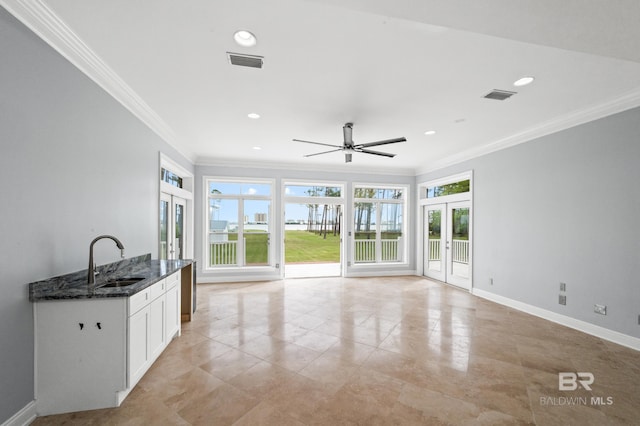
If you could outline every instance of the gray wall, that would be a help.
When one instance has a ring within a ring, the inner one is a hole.
[[[204,221],[203,196],[203,177],[207,176],[230,177],[244,177],[275,180],[276,195],[272,221],[275,219],[276,259],[281,259],[282,253],[282,248],[279,243],[282,239],[281,219],[282,213],[282,195],[280,190],[283,181],[294,180],[313,182],[343,182],[347,184],[345,188],[346,195],[345,200],[344,229],[348,231],[352,230],[352,183],[402,184],[409,186],[407,209],[404,216],[407,223],[408,253],[404,256],[408,263],[404,265],[382,264],[370,266],[360,266],[348,268],[347,275],[352,276],[376,274],[415,274],[415,240],[414,235],[415,223],[415,178],[411,176],[405,176],[374,174],[338,172],[333,171],[268,169],[206,166],[196,166],[195,199],[195,251],[197,259],[204,259],[203,238],[207,231]],[[222,279],[276,279],[279,271],[273,271],[272,276],[263,272],[253,273],[245,270],[236,276],[231,272],[225,271],[203,272],[204,261],[199,261],[198,266],[198,282],[218,281]],[[346,248],[349,257],[349,245],[347,241]]]
[[[640,107],[444,169],[417,177],[417,183],[472,169],[474,174],[474,287],[506,297],[636,337],[640,337],[640,283],[637,275],[640,262],[640,146]],[[558,305],[559,282],[567,283],[567,306]],[[592,307],[595,303],[607,305],[607,317],[595,314]],[[489,285],[489,278],[494,278],[494,286]]]
[[[102,233],[117,235],[125,245],[127,257],[150,252],[157,258],[158,178],[159,150],[165,153],[192,172],[193,167],[117,102],[0,7],[0,193],[2,197],[0,228],[2,251],[0,258],[0,397],[0,424],[34,399],[33,378],[33,331],[32,306],[28,300],[27,283],[52,276],[87,268],[89,242]],[[101,264],[117,260],[119,252],[110,240],[96,244],[96,261]]]

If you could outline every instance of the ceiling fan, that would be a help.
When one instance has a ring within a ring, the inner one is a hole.
[[[406,138],[403,137],[367,143],[358,144],[354,144],[352,137],[352,131],[353,123],[346,123],[343,127],[343,131],[344,141],[342,146],[309,141],[296,139],[293,139],[293,141],[319,145],[333,147],[334,149],[317,153],[305,155],[304,157],[308,157],[325,154],[333,152],[341,151],[345,152],[345,162],[347,163],[352,162],[352,153],[356,152],[376,155],[393,158],[396,154],[394,154],[367,149],[367,148],[376,146],[401,142],[405,142]]]

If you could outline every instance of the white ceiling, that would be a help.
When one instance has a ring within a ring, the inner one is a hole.
[[[370,171],[409,174],[431,170],[615,112],[640,105],[640,2],[633,0],[606,1],[568,0],[519,1],[349,0],[139,0],[2,0],[2,4],[96,81],[181,152],[197,163],[264,165],[310,169]],[[294,138],[341,145],[343,123],[354,122],[353,138],[356,144],[403,136],[409,141],[379,148],[398,155],[392,159],[356,153],[352,164],[345,164],[342,152],[303,159],[302,155],[325,150],[321,147],[293,142]],[[260,70],[229,65],[227,51],[264,56],[264,68]],[[258,46],[244,49],[233,42],[233,32],[245,28],[257,35]],[[506,102],[482,99],[492,88],[519,92]],[[523,76],[535,76],[534,84],[516,89],[511,83]],[[251,111],[262,115],[257,121],[246,117]],[[434,136],[424,136],[425,130],[437,130]]]

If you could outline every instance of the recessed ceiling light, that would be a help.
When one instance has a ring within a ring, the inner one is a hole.
[[[429,131],[425,131],[424,134],[430,136],[428,135],[432,135],[436,134],[436,131],[434,130],[427,130]]]
[[[256,113],[249,113],[247,116],[252,119],[259,119],[260,117],[260,115]]]
[[[257,39],[254,34],[246,30],[239,30],[234,33],[234,39],[238,45],[245,47],[249,47],[253,46],[257,44]]]
[[[529,84],[533,82],[534,81],[534,77],[522,77],[513,83],[513,85],[517,87],[521,87]]]
[[[255,146],[251,149],[258,150],[260,150],[263,149],[259,146]]]

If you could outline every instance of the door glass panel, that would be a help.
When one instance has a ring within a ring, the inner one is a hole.
[[[452,274],[465,278],[469,278],[469,208],[453,208],[451,211],[451,220],[452,244],[451,248]]]
[[[441,247],[442,241],[441,227],[442,219],[442,210],[438,209],[439,210],[428,210],[428,270],[438,272],[442,271],[442,262],[441,255],[442,251]]]
[[[359,202],[355,203],[354,222],[355,233],[354,246],[354,260],[356,263],[371,262],[376,262],[376,254],[375,250],[376,246],[376,203],[367,203]]]
[[[209,262],[210,266],[238,265],[238,200],[218,199],[209,199],[209,237],[210,255]]]
[[[174,259],[184,259],[183,253],[184,241],[184,222],[185,220],[184,215],[185,205],[175,203],[175,230]]]
[[[168,216],[169,212],[169,202],[165,200],[160,200],[160,227],[159,231],[160,235],[160,248],[159,259],[164,260],[168,259],[168,230],[169,220]]]
[[[248,266],[269,265],[269,222],[270,200],[244,200],[244,211],[243,232],[245,256],[245,264]]]

